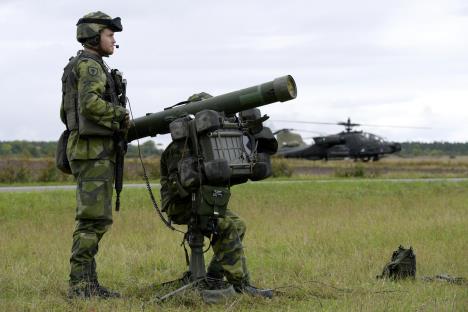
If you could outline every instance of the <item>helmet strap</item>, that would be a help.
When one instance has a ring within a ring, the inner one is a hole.
[[[84,47],[92,50],[96,52],[101,56],[108,56],[107,54],[103,53],[103,52],[100,45],[100,34],[87,40],[82,44]]]

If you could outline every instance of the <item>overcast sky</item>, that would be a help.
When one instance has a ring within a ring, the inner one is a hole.
[[[128,92],[135,117],[159,110],[185,99],[191,94],[203,91],[216,95],[265,82],[290,73],[296,80],[298,91],[297,100],[265,106],[261,111],[271,116],[270,125],[275,128],[293,127],[327,133],[341,131],[339,126],[301,125],[286,124],[274,121],[280,119],[337,122],[350,117],[354,122],[385,125],[428,126],[431,130],[361,127],[366,130],[396,141],[468,141],[468,0],[381,0],[327,1],[305,0],[273,1],[226,1],[220,0],[176,1],[102,1],[0,0],[0,89],[1,93],[0,140],[56,140],[64,128],[59,119],[61,92],[60,78],[68,58],[81,48],[75,37],[77,19],[91,11],[101,10],[114,17],[121,16],[124,30],[115,36],[121,47],[106,63],[123,71],[128,80]],[[162,136],[155,141],[167,144],[169,136]]]

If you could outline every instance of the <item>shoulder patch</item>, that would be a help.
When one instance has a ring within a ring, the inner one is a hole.
[[[98,69],[96,67],[90,66],[88,68],[88,73],[92,76],[96,76],[98,72]]]

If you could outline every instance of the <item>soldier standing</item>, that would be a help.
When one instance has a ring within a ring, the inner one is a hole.
[[[114,32],[122,32],[122,25],[119,17],[113,19],[108,15],[98,11],[87,14],[77,22],[77,39],[84,47],[76,56],[71,58],[64,70],[62,81],[62,100],[60,116],[70,133],[68,140],[67,153],[72,173],[77,181],[76,200],[77,198],[76,219],[70,262],[71,266],[68,296],[71,298],[108,297],[120,297],[120,293],[107,289],[100,285],[97,278],[95,257],[98,251],[98,244],[112,223],[112,200],[116,149],[114,139],[117,132],[125,132],[129,124],[128,111],[118,103],[119,91],[115,76],[110,73],[102,58],[113,54],[115,45]]]

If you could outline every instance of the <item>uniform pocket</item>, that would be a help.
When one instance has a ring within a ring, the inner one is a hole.
[[[191,208],[192,204],[190,200],[174,200],[169,203],[167,211],[167,214],[173,223],[178,224],[188,224],[188,223],[190,219],[191,212]]]
[[[198,214],[204,216],[224,217],[230,196],[230,192],[229,188],[225,187],[220,187],[214,186],[204,185],[200,187],[198,197],[199,204],[198,205]]]
[[[112,186],[110,181],[105,179],[84,179],[79,182],[77,193],[77,211],[76,215],[77,219],[105,219],[112,220],[112,191]]]

